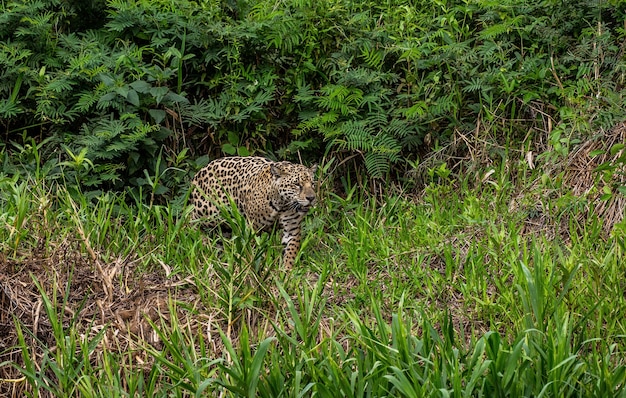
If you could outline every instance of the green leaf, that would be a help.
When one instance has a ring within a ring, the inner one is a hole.
[[[394,386],[403,396],[411,398],[416,398],[421,395],[416,391],[414,383],[408,379],[404,373],[404,371],[395,366],[391,366],[390,369],[393,373],[393,375],[388,375],[382,376],[391,382]]]
[[[250,156],[250,153],[248,149],[244,146],[239,146],[237,150],[237,154],[240,156]]]
[[[189,103],[189,100],[185,97],[184,96],[170,91],[164,96],[163,101],[167,101],[169,103],[177,103],[175,104],[181,103],[185,104]]]
[[[610,155],[613,156],[614,156],[621,150],[625,147],[625,144],[621,143],[613,145],[610,149]]]
[[[125,98],[127,98],[129,90],[129,86],[125,85],[124,86],[118,87],[115,88],[114,91],[115,92],[121,96]]]
[[[603,163],[593,170],[596,172],[604,171],[608,170],[612,170],[616,167],[607,162]]]
[[[234,146],[229,143],[222,145],[222,151],[227,154],[231,155],[235,155],[237,151],[237,150]]]
[[[139,97],[136,91],[131,89],[132,90],[129,90],[127,95],[126,98],[128,102],[137,107],[141,106],[140,105],[140,102]]]
[[[145,94],[149,93],[150,90],[152,86],[151,84],[145,81],[142,80],[138,80],[134,82],[129,85],[136,91],[140,93]]]
[[[157,104],[160,104],[163,99],[165,96],[169,91],[170,90],[166,87],[153,87],[150,89],[150,93],[155,99]]]
[[[252,359],[252,362],[250,366],[248,375],[247,375],[249,384],[248,389],[248,397],[253,397],[257,396],[256,391],[257,385],[261,377],[261,372],[263,363],[270,344],[276,339],[273,337],[268,337],[260,343],[260,344]]]
[[[104,74],[104,73],[98,76],[99,78],[105,85],[110,87],[115,85],[115,78],[108,74]]]
[[[149,113],[153,119],[156,124],[160,124],[165,118],[167,113],[163,110],[159,109],[151,109],[150,108]]]
[[[240,143],[240,139],[237,133],[232,131],[229,131],[227,135],[228,139],[228,142],[234,146],[238,145]]]
[[[606,151],[598,149],[600,150],[595,150],[590,152],[589,155],[589,157],[593,157],[592,158],[605,153],[605,152]]]
[[[174,57],[179,59],[182,58],[182,53],[178,49],[174,47],[170,47],[166,53],[166,57],[172,56],[173,55]]]

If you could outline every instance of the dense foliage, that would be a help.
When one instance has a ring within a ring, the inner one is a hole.
[[[199,396],[325,397],[626,396],[626,307],[624,259],[626,251],[626,110],[623,97],[626,72],[626,3],[619,0],[123,0],[3,0],[0,7],[0,395],[44,397]],[[233,231],[230,238],[195,229],[186,205],[189,177],[212,157],[250,153],[320,164],[319,202],[305,221],[303,251],[289,274],[280,265],[280,236],[254,233],[239,214],[224,212]],[[385,186],[384,177],[409,177],[414,184],[425,169],[428,177],[414,199],[389,188],[374,196],[351,178],[369,175],[370,187]],[[334,190],[341,173],[344,191]]]
[[[175,188],[188,177],[177,166],[194,169],[191,159],[204,155],[263,153],[276,158],[312,158],[318,162],[325,153],[341,158],[359,153],[371,177],[385,176],[391,165],[413,164],[428,148],[451,137],[455,131],[468,132],[489,124],[499,136],[547,131],[557,146],[565,136],[587,132],[590,121],[607,127],[626,117],[622,99],[626,8],[621,1],[553,0],[408,1],[288,0],[279,1],[99,0],[13,0],[0,4],[0,118],[5,146],[26,145],[30,136],[47,142],[42,160],[52,178],[60,178],[61,161],[66,161],[64,175],[89,187],[143,186],[167,172],[167,184],[158,193]]]

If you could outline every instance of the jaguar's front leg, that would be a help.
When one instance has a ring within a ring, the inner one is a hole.
[[[293,213],[284,215],[280,219],[280,223],[283,230],[282,242],[285,246],[283,250],[283,264],[286,271],[290,271],[293,266],[301,245],[301,222],[303,218],[303,214],[295,212]]]

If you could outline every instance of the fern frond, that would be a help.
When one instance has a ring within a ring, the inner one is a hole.
[[[394,118],[387,125],[383,127],[383,131],[393,137],[399,138],[403,138],[415,133],[414,132],[413,123],[409,123],[405,120]]]
[[[344,116],[356,113],[357,108],[361,101],[363,94],[361,90],[354,88],[350,89],[342,85],[326,85],[321,90],[323,95],[317,98],[318,105],[327,110],[338,111]]]
[[[120,120],[114,119],[100,121],[94,129],[93,132],[94,135],[101,138],[105,140],[109,140],[119,135],[125,131],[126,127],[125,123]]]
[[[326,126],[336,123],[339,117],[339,115],[335,112],[326,112],[322,114],[317,114],[302,121],[298,126],[299,133],[302,133],[314,130],[324,130]]]
[[[302,85],[297,88],[297,92],[294,96],[294,101],[296,102],[305,104],[310,102],[316,98],[315,94],[315,90],[312,89],[310,85],[306,84],[307,85]]]
[[[353,150],[359,150],[368,151],[372,149],[372,137],[373,129],[364,121],[347,121],[341,125],[340,131],[345,137],[345,142],[342,149]]]
[[[371,151],[376,153],[383,154],[392,162],[399,160],[398,154],[400,153],[401,147],[397,139],[386,133],[381,133],[374,137],[372,141],[372,147]]]
[[[59,77],[52,80],[45,86],[44,90],[49,90],[56,93],[60,93],[66,91],[70,91],[76,83],[66,78],[62,77]]]
[[[453,110],[456,111],[458,105],[455,100],[455,96],[454,92],[449,94],[438,97],[437,102],[429,107],[430,114],[436,117],[445,115],[449,115]]]
[[[181,105],[181,116],[190,123],[196,125],[204,125],[204,124],[215,127],[225,119],[227,115],[226,112],[226,103],[220,99],[209,98],[207,99],[202,99],[194,103],[186,104]]]
[[[423,101],[418,101],[413,105],[409,108],[401,109],[400,112],[405,118],[410,119],[414,119],[423,117],[426,115],[428,107],[425,101],[421,100]]]
[[[78,112],[85,112],[89,110],[93,105],[97,103],[102,93],[97,90],[81,93],[77,102],[73,108]]]
[[[372,112],[367,115],[366,120],[367,125],[374,129],[383,129],[389,122],[387,113],[382,112]]]
[[[367,171],[372,178],[382,178],[389,170],[390,166],[388,158],[383,154],[371,152],[367,152],[364,156],[364,160]]]
[[[13,101],[2,99],[0,101],[0,119],[7,119],[14,117],[19,114],[23,112],[23,110],[18,104]]]
[[[137,150],[137,143],[132,143],[120,141],[116,141],[104,147],[103,157],[108,159],[112,159],[119,155],[120,153],[125,152],[131,150]]]
[[[482,79],[475,77],[473,78],[472,78],[470,82],[461,89],[463,90],[461,91],[470,93],[473,92],[478,92],[482,90],[485,84],[485,83]]]
[[[373,48],[369,45],[364,45],[361,49],[361,56],[368,66],[369,67],[376,70],[380,69],[384,61],[385,53],[379,49]]]
[[[291,17],[287,17],[283,15],[276,17],[272,22],[271,29],[268,35],[268,45],[270,45],[281,51],[282,54],[289,54],[293,53],[294,49],[302,43],[304,37],[300,28],[297,20]]]
[[[496,24],[488,27],[484,29],[480,32],[480,37],[482,40],[489,39],[493,39],[498,36],[504,33],[507,33],[511,31],[511,26],[509,22],[505,22],[507,23]]]

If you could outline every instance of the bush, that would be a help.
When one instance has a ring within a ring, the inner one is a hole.
[[[58,0],[10,1],[0,5],[0,117],[6,142],[19,140],[23,133],[50,141],[52,156],[65,159],[84,150],[100,176],[89,181],[95,187],[143,186],[146,175],[157,176],[172,166],[195,167],[188,160],[206,154],[210,156],[257,153],[284,158],[348,157],[358,153],[371,177],[385,177],[393,166],[418,157],[433,143],[444,142],[456,132],[474,131],[482,119],[495,126],[496,136],[525,135],[530,128],[549,131],[553,122],[582,135],[595,123],[606,127],[626,118],[623,107],[624,63],[623,51],[625,7],[617,0],[600,2],[508,1],[393,1],[389,2],[308,0],[214,2],[179,0],[119,0],[76,2]],[[181,182],[186,174],[174,170]]]

